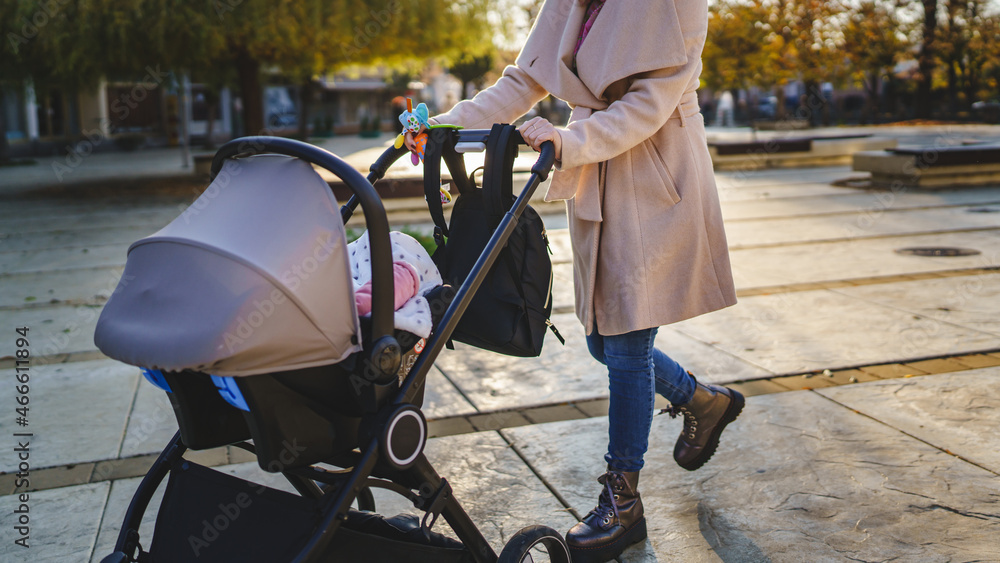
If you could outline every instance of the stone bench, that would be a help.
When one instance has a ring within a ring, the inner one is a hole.
[[[878,186],[906,186],[932,189],[966,185],[1000,184],[1000,144],[977,144],[960,146],[897,149],[877,151],[863,151],[854,155],[852,170],[870,172],[872,184]]]
[[[850,164],[855,152],[894,148],[898,145],[895,139],[876,137],[869,134],[853,135],[773,139],[750,142],[709,142],[709,150],[715,170],[752,170],[768,168],[788,168],[818,166],[830,166]]]

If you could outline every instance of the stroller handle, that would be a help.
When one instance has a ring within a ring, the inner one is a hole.
[[[373,185],[351,166],[335,155],[321,148],[297,140],[265,136],[250,136],[235,139],[226,143],[216,152],[211,169],[211,176],[213,180],[221,171],[226,160],[259,154],[279,154],[298,158],[326,169],[342,180],[353,192],[352,201],[360,202],[369,230],[372,273],[372,343],[379,343],[385,336],[392,337],[394,333],[394,295],[391,247],[388,222],[384,206]]]
[[[389,167],[409,151],[404,146],[399,148],[391,147],[384,151],[375,162],[371,165],[367,179],[373,184],[384,177]],[[541,145],[540,157],[531,168],[531,172],[539,175],[540,181],[545,181],[555,162],[554,146],[551,141],[547,141]],[[458,130],[456,143],[482,143],[485,147],[485,141],[489,134],[490,130]],[[521,135],[518,132],[515,138],[518,144],[526,144]]]

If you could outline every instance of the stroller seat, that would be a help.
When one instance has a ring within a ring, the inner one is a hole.
[[[177,418],[184,444],[190,449],[205,449],[253,439],[260,467],[273,472],[314,464],[358,447],[358,426],[364,410],[364,389],[374,377],[365,373],[363,343],[371,340],[371,317],[359,317],[354,306],[353,286],[371,279],[368,234],[348,246],[338,206],[325,182],[305,161],[267,154],[228,162],[219,175],[191,207],[162,230],[131,245],[121,282],[99,318],[94,341],[108,356],[141,367],[149,380],[166,391]],[[415,240],[401,233],[391,233],[393,257],[419,264],[422,290],[400,310],[400,324],[422,334],[399,330],[394,335],[404,353],[397,376],[404,377],[418,352],[413,348],[430,333],[433,320],[425,293],[441,298],[441,279],[428,254]],[[239,187],[229,185],[239,177]]]

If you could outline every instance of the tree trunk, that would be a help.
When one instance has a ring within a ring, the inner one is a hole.
[[[206,108],[207,114],[206,134],[204,141],[204,148],[213,150],[214,146],[212,139],[214,131],[214,126],[216,110],[218,105],[218,100],[208,103]]]
[[[822,117],[826,101],[823,96],[818,82],[814,80],[809,80],[805,82],[806,92],[803,101],[806,106],[809,124],[812,127],[820,125],[822,121]]]
[[[302,84],[299,91],[300,111],[298,129],[298,135],[301,141],[307,141],[310,134],[310,126],[309,121],[310,115],[309,110],[315,89],[315,84],[311,79],[307,79]]]
[[[954,63],[949,63],[947,75],[948,81],[948,95],[949,103],[948,107],[950,118],[956,118],[958,110],[958,75]]]
[[[931,118],[931,105],[932,77],[935,65],[935,36],[937,25],[937,0],[922,0],[924,11],[923,32],[922,43],[918,59],[918,64],[920,75],[918,83],[915,110],[916,118]]]
[[[873,124],[877,123],[877,107],[878,71],[872,71],[870,75],[869,79],[864,81],[867,98],[865,112],[863,113],[862,124]]]
[[[0,164],[8,161],[10,157],[9,142],[8,144],[6,129],[6,118],[5,95],[1,88],[0,91]]]
[[[243,50],[238,54],[236,63],[243,105],[244,135],[257,135],[266,134],[265,128],[262,89],[260,81],[260,64]]]

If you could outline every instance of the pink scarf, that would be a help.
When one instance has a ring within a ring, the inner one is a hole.
[[[606,0],[591,0],[590,4],[586,13],[586,18],[581,26],[580,33],[573,52],[573,65],[575,71],[576,69],[576,57],[585,39],[593,25]]]

